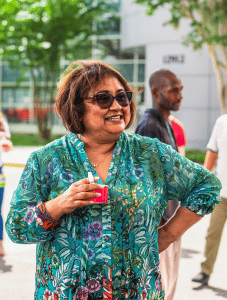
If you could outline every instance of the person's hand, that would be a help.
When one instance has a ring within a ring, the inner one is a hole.
[[[11,141],[6,139],[5,141],[2,141],[1,145],[2,149],[6,152],[9,152],[11,149],[12,151],[13,145]]]
[[[104,185],[94,183],[90,183],[89,179],[86,178],[72,184],[65,192],[54,199],[45,202],[45,206],[48,213],[56,222],[65,214],[72,213],[75,209],[98,203],[90,200],[93,198],[98,198],[101,194],[93,191],[103,189]],[[94,182],[96,182],[100,179],[98,177],[94,177]]]

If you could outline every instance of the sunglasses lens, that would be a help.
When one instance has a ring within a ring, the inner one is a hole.
[[[124,107],[124,106],[128,106],[130,104],[132,96],[132,92],[122,92],[120,93],[116,96],[117,100],[117,101],[119,104],[120,105]]]
[[[125,92],[129,101],[129,103],[130,103],[132,99],[132,94],[134,94],[130,91],[127,91]]]
[[[111,95],[109,94],[100,94],[96,95],[96,100],[98,104],[101,108],[109,108],[112,104],[113,100]]]

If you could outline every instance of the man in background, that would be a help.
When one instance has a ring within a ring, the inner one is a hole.
[[[153,108],[146,110],[142,120],[137,127],[135,132],[141,135],[153,138],[157,138],[162,142],[171,145],[177,152],[178,150],[177,143],[169,119],[170,111],[178,111],[182,100],[182,91],[183,87],[181,82],[174,73],[166,69],[162,69],[152,74],[149,79],[149,84],[152,95]],[[176,289],[178,274],[180,256],[181,244],[180,239],[172,244],[164,251],[160,254],[160,269],[162,278],[162,282],[165,293],[165,300],[172,300]],[[177,199],[172,199],[169,203],[165,211],[161,221],[160,226],[165,224],[172,216],[175,212],[179,204]]]
[[[227,219],[227,169],[226,171],[227,163],[227,113],[218,118],[213,129],[212,134],[208,143],[207,148],[208,149],[205,158],[204,167],[210,171],[213,170],[217,162],[216,173],[217,177],[219,178],[222,184],[222,188],[220,194],[222,201],[216,205],[214,210],[211,215],[210,224],[207,232],[205,249],[204,253],[205,259],[201,264],[201,272],[197,276],[192,279],[192,281],[200,283],[203,285],[207,285],[211,274],[212,274],[218,251],[224,226]]]

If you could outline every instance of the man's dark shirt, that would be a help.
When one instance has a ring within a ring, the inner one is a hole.
[[[155,109],[149,109],[147,110],[146,110],[141,122],[138,125],[136,129],[135,133],[139,134],[143,136],[147,136],[153,138],[157,138],[162,142],[168,144],[172,146],[174,150],[178,151],[177,149],[177,145],[171,125],[170,124],[170,129],[172,134],[173,140],[171,138],[167,128],[166,123],[164,119],[160,113]],[[164,213],[163,218],[164,224],[173,215],[175,211],[179,204],[177,199],[175,199],[170,201]]]

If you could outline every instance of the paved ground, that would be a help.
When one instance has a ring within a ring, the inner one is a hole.
[[[206,230],[208,226],[210,217],[206,216],[203,220],[196,224],[185,233],[182,239],[182,251],[178,284],[174,300],[219,300],[227,298],[227,244],[227,226],[225,227],[219,253],[214,272],[210,280],[210,286],[206,288],[201,288],[199,284],[191,282],[191,278],[200,271],[200,263],[202,259],[202,254],[204,247]],[[4,238],[4,242],[7,254],[4,258],[0,258],[0,300],[30,300],[34,299],[33,295],[34,291],[35,257],[35,245],[20,245],[12,243],[5,233]],[[24,164],[32,150],[38,148],[15,148],[12,152],[4,154],[3,158],[7,166],[4,167],[4,171],[7,181],[3,209],[3,216],[5,220],[9,208],[9,205],[12,194],[16,187],[22,172],[22,167],[10,167],[13,165]]]

